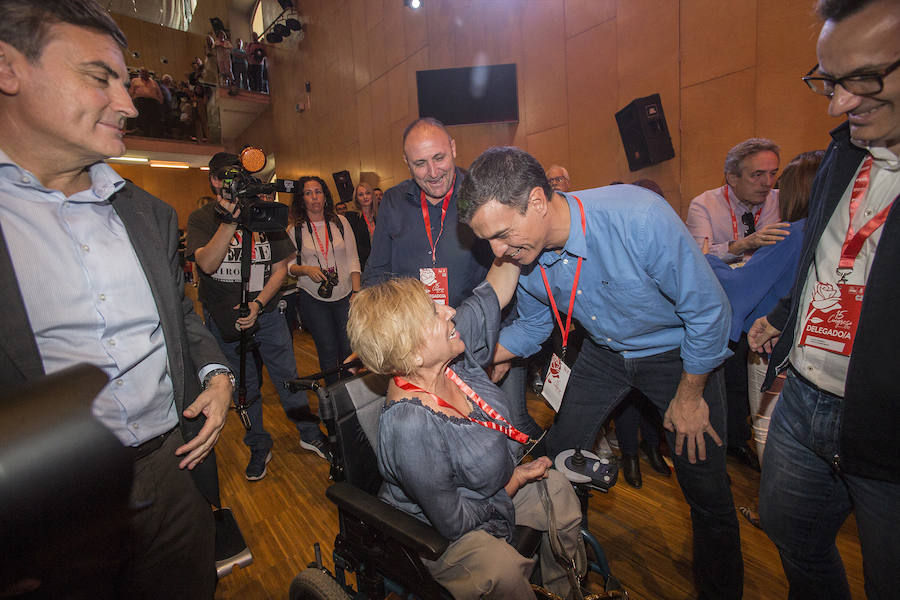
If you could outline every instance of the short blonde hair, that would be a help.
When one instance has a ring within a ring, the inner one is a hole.
[[[410,278],[400,278],[386,281],[373,287],[365,288],[356,295],[351,303],[347,328],[351,347],[366,367],[375,373],[408,375],[417,369],[415,355],[424,342],[425,337],[423,327],[435,314],[434,303],[419,280]]]

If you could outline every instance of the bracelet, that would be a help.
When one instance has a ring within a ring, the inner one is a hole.
[[[258,298],[255,298],[251,301],[257,303],[260,309],[260,311],[264,310],[265,306]]]
[[[228,376],[233,387],[235,387],[235,378],[233,374],[229,369],[223,368],[217,368],[209,372],[205,377],[202,382],[201,387],[202,390],[206,390],[212,378],[220,374],[224,374]]]

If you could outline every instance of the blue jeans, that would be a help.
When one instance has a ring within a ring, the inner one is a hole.
[[[818,389],[790,372],[772,416],[764,455],[760,491],[760,517],[763,528],[779,549],[783,567],[790,585],[789,599],[847,599],[851,598],[842,561],[835,544],[837,532],[851,511],[855,510],[862,552],[866,593],[870,600],[896,598],[900,590],[900,484],[854,476],[840,471],[839,460],[843,399]]]
[[[351,352],[349,340],[347,333],[347,325],[349,310],[349,295],[337,301],[323,301],[313,297],[302,289],[296,293],[302,324],[311,333],[317,351],[320,369],[323,371],[336,369],[341,361],[345,359]],[[326,383],[330,385],[338,380],[337,372],[324,378]]]
[[[284,318],[277,310],[260,312],[257,318],[259,327],[254,336],[261,356],[280,398],[285,413],[298,429],[301,439],[309,442],[324,437],[318,425],[318,418],[311,412],[305,392],[290,393],[283,385],[284,381],[298,378],[292,341]],[[251,352],[252,338],[247,350],[245,376],[249,417],[251,422],[251,429],[244,435],[244,443],[253,450],[267,450],[273,447],[272,438],[263,425],[260,383]],[[206,325],[216,339],[237,378],[240,371],[239,342],[224,342],[209,313],[205,311]],[[235,399],[238,392],[235,388]]]
[[[561,451],[576,446],[590,448],[602,423],[633,388],[641,390],[662,416],[674,397],[683,369],[679,351],[674,350],[643,358],[625,358],[586,339],[573,369],[560,410],[547,438],[547,449],[551,458]],[[697,585],[702,599],[738,599],[742,596],[743,568],[738,521],[726,473],[726,451],[706,435],[707,460],[690,464],[685,450],[680,456],[675,454],[674,433],[666,431],[679,484],[690,507],[693,530],[693,567]],[[709,421],[721,439],[725,440],[725,399],[723,375],[721,367],[710,374],[703,396],[709,407]]]
[[[519,430],[533,438],[539,437],[544,430],[534,421],[527,409],[526,385],[527,373],[526,359],[516,358],[512,360],[510,369],[499,385],[509,401],[510,413],[508,417],[511,424]]]
[[[639,436],[650,447],[659,447],[659,432],[661,428],[661,422],[655,414],[644,414],[645,410],[654,410],[640,392],[633,391],[626,397],[613,418],[620,451],[624,454],[631,455],[637,455],[639,448]]]

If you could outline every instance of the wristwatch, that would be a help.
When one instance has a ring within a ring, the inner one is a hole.
[[[202,389],[206,390],[210,382],[213,377],[220,374],[224,374],[228,376],[233,388],[236,387],[236,382],[235,377],[231,370],[226,368],[218,368],[212,370],[208,373],[207,373],[202,382]]]
[[[258,298],[255,298],[251,301],[258,304],[259,308],[260,311],[264,310],[265,306]]]

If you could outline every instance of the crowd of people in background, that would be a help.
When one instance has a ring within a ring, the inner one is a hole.
[[[220,30],[208,36],[205,58],[198,56],[191,63],[192,70],[179,80],[168,74],[159,75],[145,67],[128,69],[130,82],[129,91],[138,113],[136,117],[128,119],[125,134],[148,137],[206,142],[210,139],[208,107],[217,86],[227,89],[232,95],[241,90],[269,94],[267,57],[265,47],[254,32],[250,45],[239,39],[232,43],[226,30]]]

